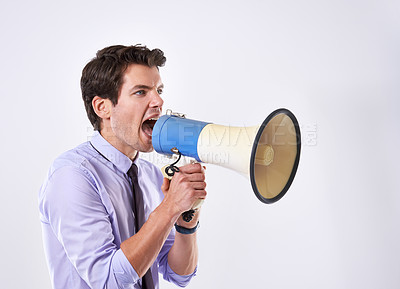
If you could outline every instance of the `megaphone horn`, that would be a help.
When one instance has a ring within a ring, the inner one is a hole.
[[[219,125],[211,123],[188,119],[184,115],[173,113],[169,111],[158,119],[153,128],[152,143],[155,151],[162,154],[171,155],[178,151],[182,155],[194,158],[200,162],[213,164],[228,168],[248,177],[254,192],[258,199],[264,203],[274,203],[283,197],[292,183],[297,170],[300,156],[301,142],[300,129],[296,118],[293,113],[286,109],[282,108],[274,111],[266,118],[260,126],[246,127],[235,127]]]

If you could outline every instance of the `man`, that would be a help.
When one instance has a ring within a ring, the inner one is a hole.
[[[96,132],[91,141],[82,144],[58,157],[52,165],[39,194],[39,206],[46,254],[53,287],[73,289],[94,288],[159,288],[158,272],[162,273],[165,279],[180,286],[186,286],[195,273],[198,259],[198,253],[196,241],[199,213],[197,212],[189,223],[183,222],[181,214],[190,209],[195,201],[206,196],[204,169],[198,164],[192,164],[181,167],[170,182],[163,178],[158,168],[138,157],[139,152],[152,152],[151,134],[155,121],[161,114],[163,102],[161,95],[163,87],[158,68],[163,66],[166,60],[161,49],[150,50],[143,46],[117,46],[103,48],[83,69],[81,81],[82,94],[88,116]]]

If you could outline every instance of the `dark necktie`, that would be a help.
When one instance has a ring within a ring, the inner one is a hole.
[[[143,195],[138,183],[138,179],[137,177],[138,173],[138,169],[136,165],[132,163],[132,165],[128,172],[128,176],[130,177],[132,182],[133,202],[132,206],[135,217],[136,232],[138,232],[142,226],[145,222],[145,217],[144,206]],[[142,279],[142,289],[154,289],[154,286],[151,274],[150,267]]]

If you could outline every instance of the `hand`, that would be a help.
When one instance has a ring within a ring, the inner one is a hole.
[[[194,164],[191,164],[180,167],[180,171],[176,173],[173,177],[171,181],[165,178],[161,188],[165,196],[164,201],[174,208],[176,212],[180,214],[191,209],[195,201],[200,198],[203,199],[205,198],[207,194],[205,190],[206,186],[205,179],[205,171],[203,167],[198,163]]]

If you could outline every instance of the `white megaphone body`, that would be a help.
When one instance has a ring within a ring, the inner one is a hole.
[[[294,115],[288,109],[278,109],[271,113],[260,126],[246,127],[238,127],[224,126],[211,123],[187,119],[184,115],[168,112],[157,120],[153,128],[152,139],[153,146],[156,152],[167,155],[178,154],[194,158],[199,162],[210,163],[231,169],[247,177],[250,181],[253,190],[258,199],[265,203],[273,203],[282,198],[289,188],[296,173],[300,157],[301,139],[299,125]],[[198,207],[201,201],[193,206]]]

